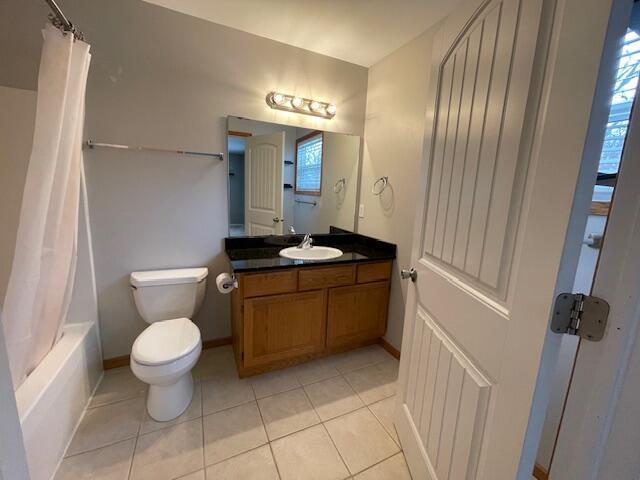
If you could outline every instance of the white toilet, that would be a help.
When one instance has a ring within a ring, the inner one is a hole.
[[[199,358],[202,348],[201,335],[197,326],[190,320],[200,307],[204,297],[208,268],[179,269],[133,272],[130,276],[130,281],[136,306],[143,319],[150,324],[134,341],[130,358],[130,367],[136,377],[150,385],[147,402],[148,414],[157,421],[169,421],[179,416],[190,404],[193,393],[193,382],[191,371]]]

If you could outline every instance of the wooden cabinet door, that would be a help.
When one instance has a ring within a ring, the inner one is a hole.
[[[327,347],[333,347],[351,345],[356,345],[380,337],[385,334],[389,295],[389,281],[385,281],[359,285],[335,288],[329,290],[327,329]]]
[[[245,299],[244,322],[244,366],[249,367],[261,365],[307,354],[321,352],[325,346],[326,322],[326,289],[302,293],[278,295]]]

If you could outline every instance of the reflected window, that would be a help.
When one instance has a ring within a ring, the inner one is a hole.
[[[295,193],[313,195],[320,195],[321,189],[323,150],[323,132],[313,132],[296,140]]]

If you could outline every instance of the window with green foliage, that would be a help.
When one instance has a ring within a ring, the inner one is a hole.
[[[295,189],[295,193],[313,195],[320,195],[321,191],[323,146],[323,132],[313,132],[300,138],[296,142]]]

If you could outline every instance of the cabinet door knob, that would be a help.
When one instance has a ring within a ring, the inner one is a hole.
[[[415,268],[412,268],[408,269],[402,269],[401,272],[401,278],[404,279],[408,279],[410,278],[412,282],[416,282],[417,278],[417,272]]]
[[[272,219],[274,223],[283,222],[286,220],[284,218],[280,218],[276,216],[277,217],[273,217],[273,219]]]

